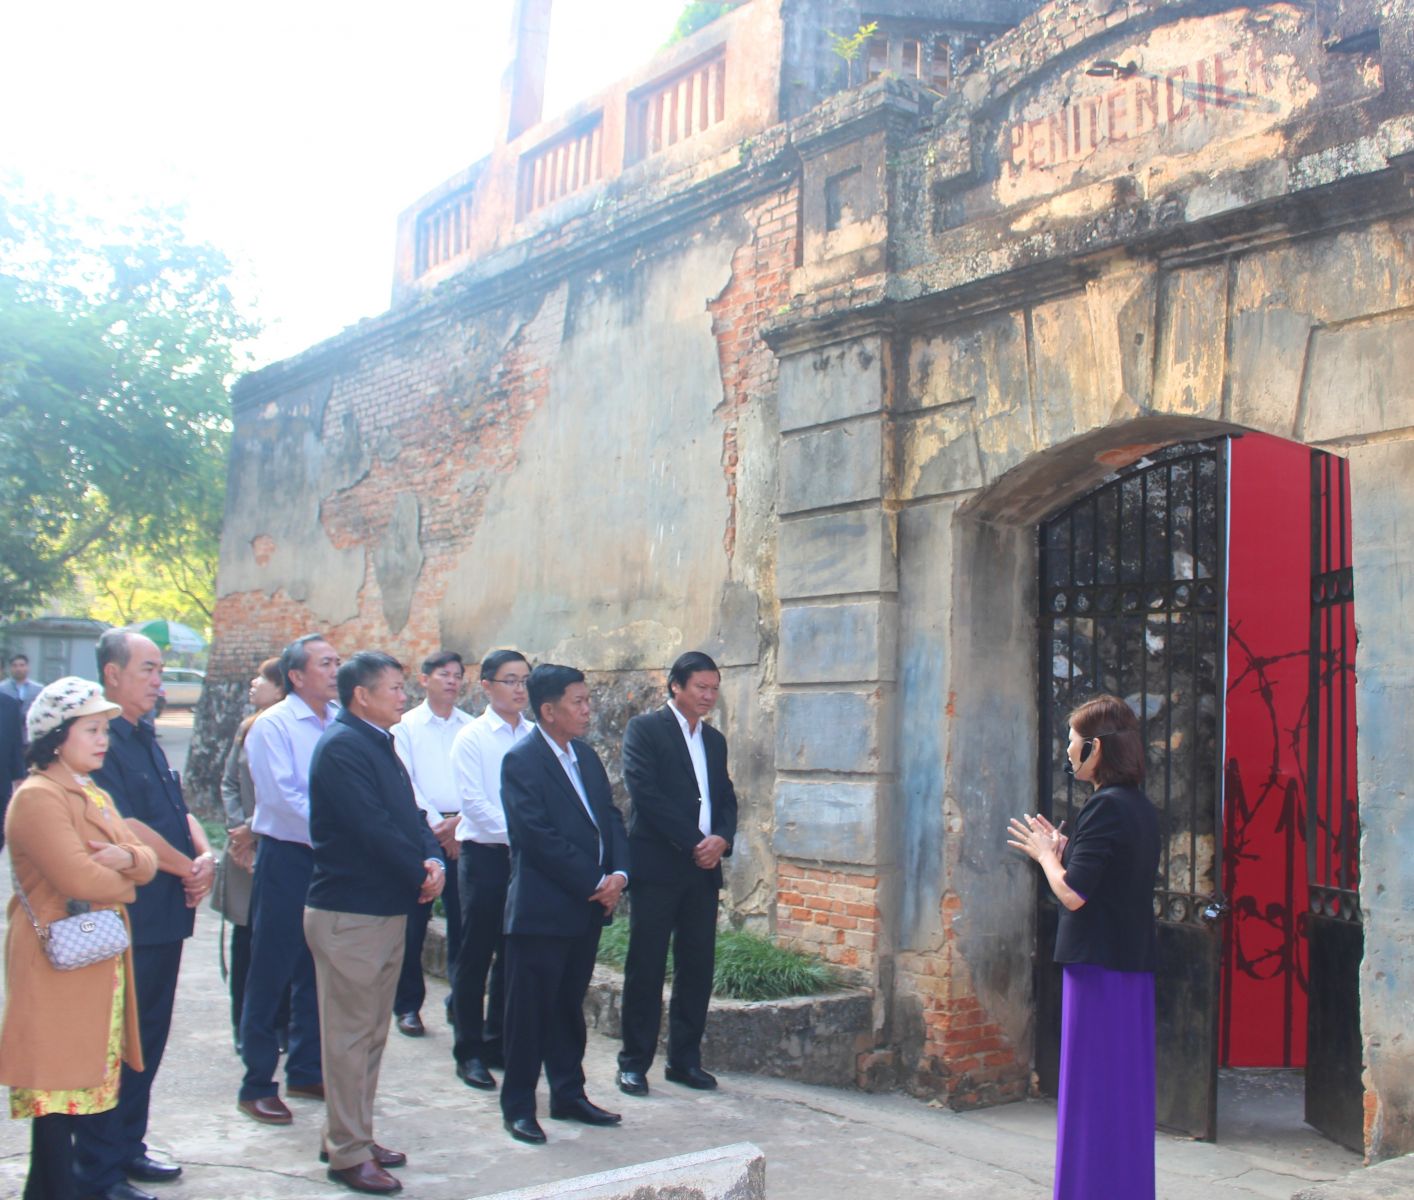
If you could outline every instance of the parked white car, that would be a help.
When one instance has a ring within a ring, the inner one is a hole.
[[[195,707],[200,698],[204,684],[204,673],[198,670],[186,668],[168,668],[163,670],[162,683],[162,692],[158,705],[159,715],[165,707]]]

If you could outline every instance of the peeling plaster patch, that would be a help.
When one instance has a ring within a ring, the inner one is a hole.
[[[263,568],[268,566],[274,554],[276,547],[275,541],[267,534],[259,534],[251,540],[252,555],[257,565]]]
[[[641,620],[616,629],[602,630],[596,626],[563,639],[545,651],[544,656],[547,660],[572,664],[583,670],[608,671],[636,669],[643,663],[659,662],[671,663],[685,648],[682,630],[651,620]]]
[[[412,601],[424,559],[419,539],[420,508],[417,496],[409,491],[398,496],[392,517],[382,538],[372,553],[373,567],[382,598],[382,607],[390,632],[396,635],[406,626],[410,614]]]
[[[538,383],[544,401],[528,416],[510,469],[497,471],[486,490],[484,516],[451,573],[440,612],[444,636],[476,644],[511,644],[537,651],[550,646],[572,646],[588,667],[662,661],[669,650],[700,642],[711,633],[730,566],[721,538],[730,507],[724,488],[686,487],[686,481],[722,478],[721,371],[707,303],[727,286],[738,241],[729,232],[695,238],[675,251],[575,287],[557,329],[540,332],[522,355],[520,397]],[[631,636],[647,639],[638,649],[628,645]],[[488,574],[498,581],[494,589],[480,583]]]

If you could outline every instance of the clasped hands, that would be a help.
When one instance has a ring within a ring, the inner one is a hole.
[[[418,895],[418,903],[423,904],[430,903],[440,895],[445,883],[445,868],[435,860],[430,860],[425,863],[425,876]]]
[[[216,862],[214,855],[209,850],[193,859],[188,874],[182,878],[186,907],[195,908],[210,891],[214,885]]]
[[[696,866],[704,870],[711,870],[716,868],[728,847],[726,840],[717,835],[707,835],[693,848],[693,859]]]
[[[1008,846],[1021,851],[1038,862],[1049,853],[1059,859],[1063,853],[1068,840],[1059,827],[1053,826],[1047,818],[1039,814],[1025,814],[1020,818],[1011,818],[1008,827]]]
[[[588,898],[591,903],[597,902],[604,908],[606,915],[612,915],[627,885],[626,879],[620,874],[613,873],[607,875],[597,890]]]

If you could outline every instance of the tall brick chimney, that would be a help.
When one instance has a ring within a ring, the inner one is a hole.
[[[511,141],[542,119],[553,0],[513,0],[510,54],[502,85],[503,130],[506,141]]]

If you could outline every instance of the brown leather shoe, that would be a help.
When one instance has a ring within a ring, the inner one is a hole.
[[[238,1101],[238,1109],[258,1122],[271,1125],[288,1125],[293,1121],[292,1113],[278,1096]]]
[[[337,1169],[331,1167],[326,1171],[329,1178],[357,1192],[383,1195],[397,1192],[402,1189],[402,1183],[372,1160],[367,1160],[352,1167]]]
[[[324,1102],[326,1098],[325,1087],[323,1083],[314,1083],[302,1085],[287,1085],[286,1090],[287,1096]]]
[[[406,1165],[408,1160],[404,1152],[388,1149],[376,1143],[372,1143],[371,1150],[374,1162],[382,1168],[398,1168]],[[321,1149],[319,1159],[322,1163],[326,1163],[330,1160],[327,1150]]]

